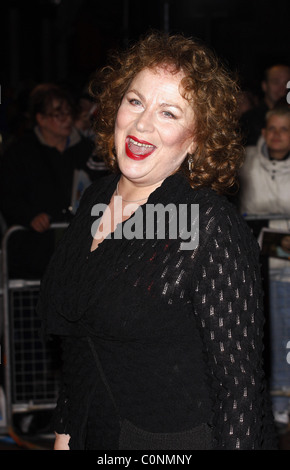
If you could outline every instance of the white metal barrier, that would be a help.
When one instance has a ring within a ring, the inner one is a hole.
[[[273,236],[277,235],[284,233],[290,235],[290,220],[289,216],[284,216],[280,214],[264,214],[254,215],[256,214],[248,215],[245,214],[244,217],[250,224],[255,223],[259,224],[262,220],[267,222],[267,226],[260,230],[265,230],[264,235],[274,234]],[[290,397],[290,387],[282,387],[284,388],[274,390],[270,389],[270,392],[272,396]],[[285,362],[289,363],[288,358],[290,349],[285,349]],[[262,236],[261,232],[258,240],[261,246],[262,240]],[[266,273],[269,279],[270,274],[270,270]],[[269,252],[269,258],[271,258],[271,252]],[[290,337],[287,346],[290,345]],[[289,262],[289,268],[290,266],[290,261],[286,261]],[[271,348],[271,341],[270,346]]]
[[[6,231],[2,239],[1,260],[1,267],[0,274],[1,280],[0,295],[1,299],[0,310],[0,326],[2,383],[0,389],[0,434],[14,434],[13,419],[16,414],[41,410],[49,410],[54,408],[58,393],[58,367],[53,358],[53,345],[45,344],[40,335],[41,319],[37,316],[35,309],[38,298],[40,285],[40,279],[9,279],[9,258],[8,243],[13,233],[26,230],[23,226],[13,226]],[[64,230],[68,224],[53,224],[50,230]]]

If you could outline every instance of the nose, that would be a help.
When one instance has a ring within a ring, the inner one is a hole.
[[[152,132],[154,129],[154,124],[153,113],[148,109],[144,109],[138,116],[136,123],[136,129],[140,132]]]
[[[274,129],[273,130],[273,134],[274,138],[280,138],[281,134],[281,130],[276,128]]]

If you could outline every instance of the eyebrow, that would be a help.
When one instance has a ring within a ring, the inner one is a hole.
[[[289,130],[289,126],[281,126],[271,125],[266,128],[269,130],[276,129],[280,130],[278,129],[282,130],[280,129],[285,130]]]
[[[164,107],[173,107],[183,112],[183,109],[177,104],[172,104],[168,103],[164,102],[166,103],[161,103],[161,106]],[[127,91],[127,94],[131,92],[132,92],[139,96],[139,97],[142,101],[146,101],[144,95],[135,89],[131,89]]]

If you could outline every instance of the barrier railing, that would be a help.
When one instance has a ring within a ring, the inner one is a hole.
[[[264,221],[268,224],[264,227],[260,226],[259,230],[265,230],[264,237],[266,233],[268,236],[271,232],[275,237],[280,233],[281,235],[289,233],[290,236],[290,217],[285,215],[279,214],[243,214],[244,218],[249,222],[250,226],[252,222],[258,222]],[[270,392],[272,396],[290,397],[290,387],[283,387],[280,389],[276,389],[274,390],[270,388]],[[260,244],[262,255],[263,253],[267,256],[266,252],[264,252],[263,243],[263,238],[261,232],[259,237],[258,235],[258,240]],[[289,355],[289,349],[285,349],[285,362],[287,362],[287,355]],[[271,257],[271,251],[268,251],[269,260]],[[270,274],[270,270],[266,273],[268,277],[269,278]],[[290,261],[286,261],[289,262],[289,268],[290,266]],[[289,338],[289,345],[290,343],[290,336]],[[270,348],[271,346],[271,339],[270,341]]]
[[[7,433],[15,435],[13,427],[13,417],[18,413],[32,412],[40,410],[49,410],[55,407],[58,390],[58,374],[52,358],[53,354],[52,347],[44,343],[40,336],[40,319],[35,312],[35,308],[39,293],[40,279],[9,278],[9,255],[8,244],[12,235],[28,229],[21,226],[13,226],[6,231],[2,239],[1,255],[0,288],[0,294],[1,300],[0,313],[1,366],[3,374],[3,387],[1,387],[1,408],[0,433]],[[65,222],[51,225],[50,230],[63,230],[68,226]]]

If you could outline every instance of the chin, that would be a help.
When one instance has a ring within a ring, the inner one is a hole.
[[[144,160],[142,161],[136,161],[131,159],[127,157],[119,159],[118,160],[118,164],[120,171],[124,174],[128,174],[135,175],[137,176],[145,173],[144,168]]]
[[[143,172],[137,171],[131,171],[126,168],[119,167],[122,175],[128,179],[129,180],[138,180],[142,179],[147,176]]]

